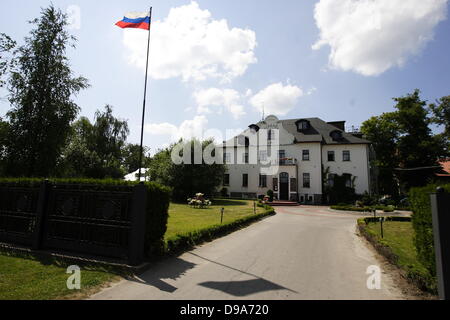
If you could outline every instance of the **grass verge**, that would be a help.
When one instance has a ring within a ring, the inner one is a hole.
[[[436,283],[436,279],[432,277],[423,265],[418,261],[415,247],[413,242],[414,232],[412,225],[411,218],[403,217],[393,217],[387,218],[383,225],[383,239],[381,236],[381,224],[377,219],[371,218],[366,218],[358,220],[358,226],[361,233],[368,241],[372,243],[378,252],[384,256],[393,264],[399,267],[406,278],[420,289],[433,294],[437,294]]]
[[[66,273],[68,265],[61,261],[55,260],[51,258],[40,258],[27,254],[19,254],[0,251],[0,300],[40,300],[63,299],[71,295],[82,297],[87,293],[107,283],[118,280],[119,276],[110,270],[104,269],[94,266],[80,266],[81,270],[81,290],[69,290],[67,287],[67,281],[70,275]]]
[[[213,206],[207,209],[194,209],[182,204],[172,204],[169,210],[169,218],[168,229],[166,235],[166,253],[172,254],[181,252],[201,243],[213,240],[217,238],[238,230],[266,217],[275,214],[274,209],[270,206],[258,204],[254,213],[254,205],[253,201],[241,200],[215,200]],[[220,208],[225,208],[223,223],[221,224]]]

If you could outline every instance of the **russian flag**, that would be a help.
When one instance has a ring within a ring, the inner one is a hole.
[[[115,24],[121,28],[135,28],[139,29],[150,30],[150,27],[151,21],[149,13],[135,12],[130,12],[132,13],[127,13],[122,20]]]

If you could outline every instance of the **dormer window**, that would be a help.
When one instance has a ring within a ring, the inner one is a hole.
[[[250,130],[254,132],[259,132],[260,128],[258,125],[253,124],[249,126]]]
[[[298,132],[302,132],[308,130],[310,128],[310,124],[308,120],[300,120],[296,122],[297,130]]]
[[[330,132],[330,134],[331,138],[335,141],[340,141],[343,137],[342,132],[337,130]]]

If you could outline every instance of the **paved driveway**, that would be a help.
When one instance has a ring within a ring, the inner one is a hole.
[[[245,229],[197,248],[176,258],[169,258],[156,264],[148,271],[133,281],[125,280],[91,297],[93,299],[184,299],[195,300],[218,299],[349,299],[404,299],[401,293],[394,285],[390,275],[382,273],[382,290],[369,290],[366,284],[369,277],[366,273],[368,266],[381,264],[372,252],[356,234],[356,219],[362,215],[351,213],[341,213],[319,207],[288,207],[277,209],[278,214],[255,224]]]

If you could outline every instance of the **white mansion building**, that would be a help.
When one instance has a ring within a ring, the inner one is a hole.
[[[346,133],[345,128],[345,121],[333,122],[326,122],[318,118],[280,120],[274,116],[269,116],[264,120],[251,126],[240,135],[224,143],[223,148],[223,157],[228,169],[224,179],[223,187],[227,189],[229,196],[239,198],[255,198],[262,195],[266,195],[269,190],[273,190],[276,199],[312,204],[321,204],[324,183],[332,184],[334,175],[346,175],[347,186],[355,187],[356,194],[371,193],[370,142],[362,138],[360,133]]]

